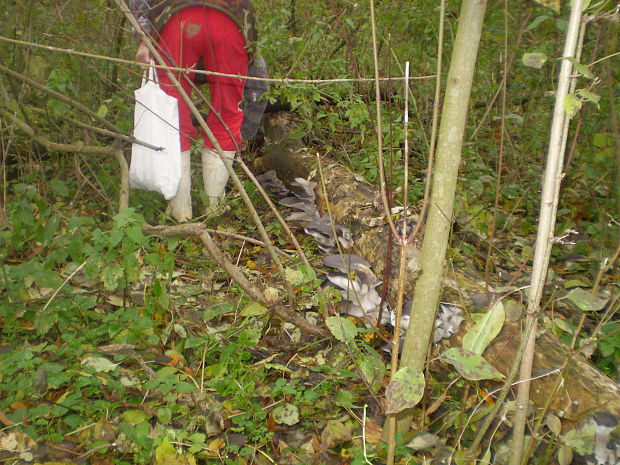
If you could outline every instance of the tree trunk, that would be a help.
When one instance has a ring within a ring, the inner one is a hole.
[[[409,331],[406,335],[400,367],[411,367],[417,371],[423,370],[434,325],[436,312],[441,292],[445,256],[451,231],[453,208],[464,133],[477,53],[486,7],[486,0],[463,0],[456,38],[446,85],[446,91],[438,139],[436,158],[427,224],[422,249],[421,266],[422,272],[415,286],[411,321],[415,321],[416,331]],[[397,431],[405,432],[409,428],[412,412],[408,410],[399,414]]]

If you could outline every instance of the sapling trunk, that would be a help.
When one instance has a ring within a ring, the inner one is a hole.
[[[400,367],[412,367],[416,370],[423,369],[434,325],[436,311],[441,293],[445,257],[450,233],[457,178],[467,114],[468,103],[471,90],[477,54],[486,7],[486,0],[463,0],[455,42],[447,82],[437,146],[436,161],[426,231],[422,248],[421,275],[415,287],[411,321],[415,323],[415,331],[408,331],[405,340]],[[397,430],[403,432],[407,430],[411,421],[412,412],[408,409],[399,416]]]
[[[553,242],[556,216],[563,165],[563,141],[567,134],[565,130],[568,120],[564,107],[564,100],[569,91],[573,63],[567,59],[575,56],[579,29],[582,13],[583,0],[574,0],[572,4],[565,45],[556,95],[547,159],[544,177],[537,237],[535,248],[530,292],[528,297],[527,320],[530,331],[522,335],[527,341],[521,366],[520,379],[514,423],[511,465],[518,465],[522,460],[524,435],[530,384],[535,347],[538,314]]]

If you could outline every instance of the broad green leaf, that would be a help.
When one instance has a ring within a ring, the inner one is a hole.
[[[587,290],[580,288],[574,288],[568,292],[564,298],[574,304],[579,309],[583,311],[599,311],[606,307],[607,299],[600,298]]]
[[[352,437],[352,425],[348,422],[344,423],[339,420],[329,420],[321,435],[321,447],[325,450],[331,449],[333,447],[344,442],[350,441]]]
[[[567,57],[566,59],[572,63],[575,70],[586,78],[588,79],[592,79],[595,77],[594,75],[587,65],[585,65],[579,62],[576,58],[572,57]]]
[[[106,290],[113,291],[118,287],[119,282],[123,276],[123,269],[121,265],[116,263],[104,268],[100,278],[103,280],[104,286]]]
[[[241,315],[245,317],[261,316],[266,314],[269,310],[262,305],[257,302],[251,302],[241,311]]]
[[[547,7],[551,9],[556,13],[560,13],[560,0],[535,0],[536,2],[537,3],[543,6]]]
[[[362,376],[373,392],[377,393],[381,389],[385,372],[385,363],[377,357],[366,354],[361,354],[356,357],[356,364]]]
[[[558,461],[559,465],[570,465],[573,461],[573,453],[569,446],[563,445],[562,444],[558,450]]]
[[[342,342],[349,342],[353,340],[357,334],[357,329],[355,325],[350,321],[345,318],[338,316],[335,316],[326,318],[326,324],[328,328],[334,337],[338,340]]]
[[[551,432],[556,436],[560,435],[561,431],[561,421],[559,417],[552,413],[548,413],[545,417],[545,423]]]
[[[135,426],[149,419],[151,417],[143,411],[135,409],[131,409],[123,412],[122,416],[125,421],[131,425]]]
[[[598,106],[601,96],[590,91],[586,89],[582,88],[577,90],[577,94],[586,100],[593,103]]]
[[[162,407],[162,408],[157,409],[157,417],[159,422],[165,425],[169,423],[171,419],[172,415],[172,412],[170,408],[166,407]]]
[[[560,436],[560,440],[567,446],[576,452],[582,455],[585,455],[593,452],[595,435],[595,426],[593,422],[588,422],[579,428],[570,430]]]
[[[550,16],[546,15],[542,15],[537,17],[526,27],[526,31],[529,31],[534,29],[543,22],[550,18]]]
[[[297,424],[299,421],[299,409],[294,404],[286,403],[287,404],[280,405],[275,408],[272,413],[274,421],[279,424],[285,424],[291,426]]]
[[[439,445],[441,441],[439,437],[426,431],[416,434],[410,442],[405,445],[414,450],[419,450],[428,449]]]
[[[576,287],[590,287],[590,285],[583,281],[579,279],[570,279],[572,280],[567,280],[564,284],[564,289],[568,289]]]
[[[505,377],[483,358],[479,355],[461,348],[451,348],[443,353],[440,358],[454,366],[462,376],[469,380],[496,379],[501,379]]]
[[[522,61],[524,65],[530,67],[534,68],[539,69],[545,64],[548,59],[547,55],[543,53],[539,52],[533,52],[531,53],[524,53],[522,57]]]
[[[582,107],[582,102],[573,94],[566,95],[564,100],[563,105],[568,117],[572,119]]]
[[[84,368],[89,369],[97,373],[104,372],[109,372],[114,370],[118,365],[103,357],[89,356],[84,358],[81,363]]]
[[[304,280],[304,276],[303,272],[297,269],[289,268],[285,268],[285,275],[286,279],[291,285],[296,286],[303,284]]]
[[[155,465],[174,465],[177,463],[176,456],[177,455],[175,447],[170,443],[166,436],[162,441],[157,447],[155,451]]]
[[[425,387],[425,380],[422,371],[417,371],[410,367],[406,367],[398,370],[386,388],[387,407],[386,414],[393,414],[398,413],[408,408],[414,407],[422,398]]]
[[[502,302],[498,301],[490,311],[485,314],[481,320],[477,323],[464,335],[462,344],[463,348],[481,356],[490,343],[500,332],[505,322],[505,310]]]
[[[69,192],[66,182],[61,180],[57,178],[54,178],[49,181],[49,186],[52,192],[56,195],[60,197],[64,197],[68,196]]]

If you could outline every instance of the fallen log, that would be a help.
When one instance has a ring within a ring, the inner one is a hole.
[[[537,373],[553,373],[533,381],[531,398],[537,408],[545,405],[558,376],[563,376],[564,380],[551,404],[551,409],[562,418],[567,420],[566,425],[582,422],[595,411],[605,411],[620,415],[620,389],[617,384],[593,366],[581,355],[573,353],[556,337],[548,332],[538,337],[534,367]],[[321,156],[322,170],[325,177],[326,195],[317,187],[317,192],[323,212],[328,202],[335,221],[339,224],[349,227],[355,241],[354,252],[368,260],[372,265],[377,276],[382,276],[386,266],[390,266],[392,277],[389,288],[390,301],[395,302],[397,266],[386,263],[386,252],[389,233],[381,205],[378,189],[329,157]],[[254,161],[255,174],[274,169],[282,180],[289,183],[296,177],[307,177],[312,173],[317,173],[317,157],[309,153],[298,139],[287,137],[294,128],[294,123],[287,114],[268,117],[265,130],[267,143],[263,156]],[[460,271],[450,267],[444,279],[444,295],[452,298],[467,309],[481,305],[475,303],[486,291],[486,286],[474,270]],[[506,325],[496,339],[487,349],[484,355],[498,370],[507,374],[518,350],[521,328],[517,322]],[[405,295],[411,295],[419,269],[420,248],[418,244],[414,244],[407,259],[407,278],[405,284]],[[393,247],[392,264],[399,263],[398,247]],[[460,345],[460,336],[450,339],[450,344]],[[562,371],[557,370],[566,364]]]

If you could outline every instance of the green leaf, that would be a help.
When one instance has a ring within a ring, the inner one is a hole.
[[[289,268],[285,268],[285,277],[288,282],[293,286],[297,286],[301,285],[304,281],[304,276],[303,272],[297,269]]]
[[[594,103],[598,108],[601,97],[601,96],[590,91],[586,89],[582,88],[583,89],[577,89],[577,94],[585,100]]]
[[[530,67],[534,68],[539,69],[545,64],[548,59],[547,55],[543,53],[539,52],[533,52],[531,53],[524,53],[522,57],[522,61],[524,65]]]
[[[579,62],[576,58],[572,57],[567,57],[566,59],[572,63],[576,71],[583,76],[588,79],[592,79],[595,77],[594,75],[587,65],[585,65]]]
[[[352,440],[352,425],[348,422],[344,423],[339,420],[329,420],[321,435],[321,445],[322,449],[327,450],[337,445]]]
[[[178,463],[176,459],[176,450],[172,444],[171,444],[166,436],[162,441],[155,450],[155,465],[172,465]]]
[[[573,94],[566,95],[564,100],[563,105],[568,117],[572,119],[582,107],[582,102]]]
[[[170,408],[166,407],[162,407],[162,408],[157,409],[157,417],[159,422],[165,425],[169,423],[171,419],[172,415],[172,412]]]
[[[398,413],[408,408],[414,407],[422,398],[425,387],[425,381],[423,373],[410,367],[406,367],[398,370],[386,388],[387,407],[386,414],[393,414]]]
[[[464,336],[462,346],[463,348],[481,356],[490,343],[500,332],[505,322],[505,310],[502,302],[498,301],[491,310],[484,315],[482,319],[471,328]]]
[[[570,465],[573,461],[573,453],[571,449],[567,446],[562,444],[558,450],[558,461],[559,465]]]
[[[51,190],[56,196],[63,197],[67,197],[69,193],[66,182],[61,180],[57,178],[54,178],[49,181],[49,186]]]
[[[543,22],[550,18],[550,16],[546,15],[542,15],[537,17],[526,27],[526,31],[529,31],[534,29]]]
[[[287,404],[280,405],[275,408],[272,413],[274,421],[279,424],[285,424],[291,426],[297,424],[299,421],[299,409],[294,404],[286,403]]]
[[[105,288],[110,291],[114,291],[118,287],[119,283],[123,276],[123,269],[120,264],[116,263],[104,268],[104,269],[101,275]]]
[[[149,419],[150,417],[148,414],[141,410],[135,409],[130,409],[123,412],[122,415],[123,419],[128,423],[133,426],[137,425]]]
[[[350,321],[345,318],[338,316],[335,316],[326,318],[326,324],[328,328],[334,337],[338,340],[342,342],[349,342],[353,340],[357,334],[357,329],[355,325]]]
[[[103,357],[92,356],[88,356],[82,360],[81,364],[85,369],[89,369],[97,373],[104,372],[109,372],[114,370],[118,365]]]
[[[560,436],[560,439],[564,444],[572,449],[579,454],[584,455],[592,453],[594,449],[595,435],[595,426],[593,422],[588,422],[579,428],[570,430]]]
[[[373,392],[376,393],[381,389],[385,372],[385,365],[381,359],[367,354],[359,354],[356,358],[356,364],[362,376]]]
[[[583,311],[599,311],[605,308],[608,300],[600,298],[594,294],[582,288],[574,288],[566,294],[563,298],[571,302],[579,309]]]
[[[455,367],[462,376],[469,380],[496,379],[501,379],[505,377],[480,355],[474,353],[461,348],[450,348],[439,357]]]
[[[251,302],[241,311],[241,315],[245,317],[249,317],[260,316],[265,315],[269,310],[262,305],[256,302]]]

